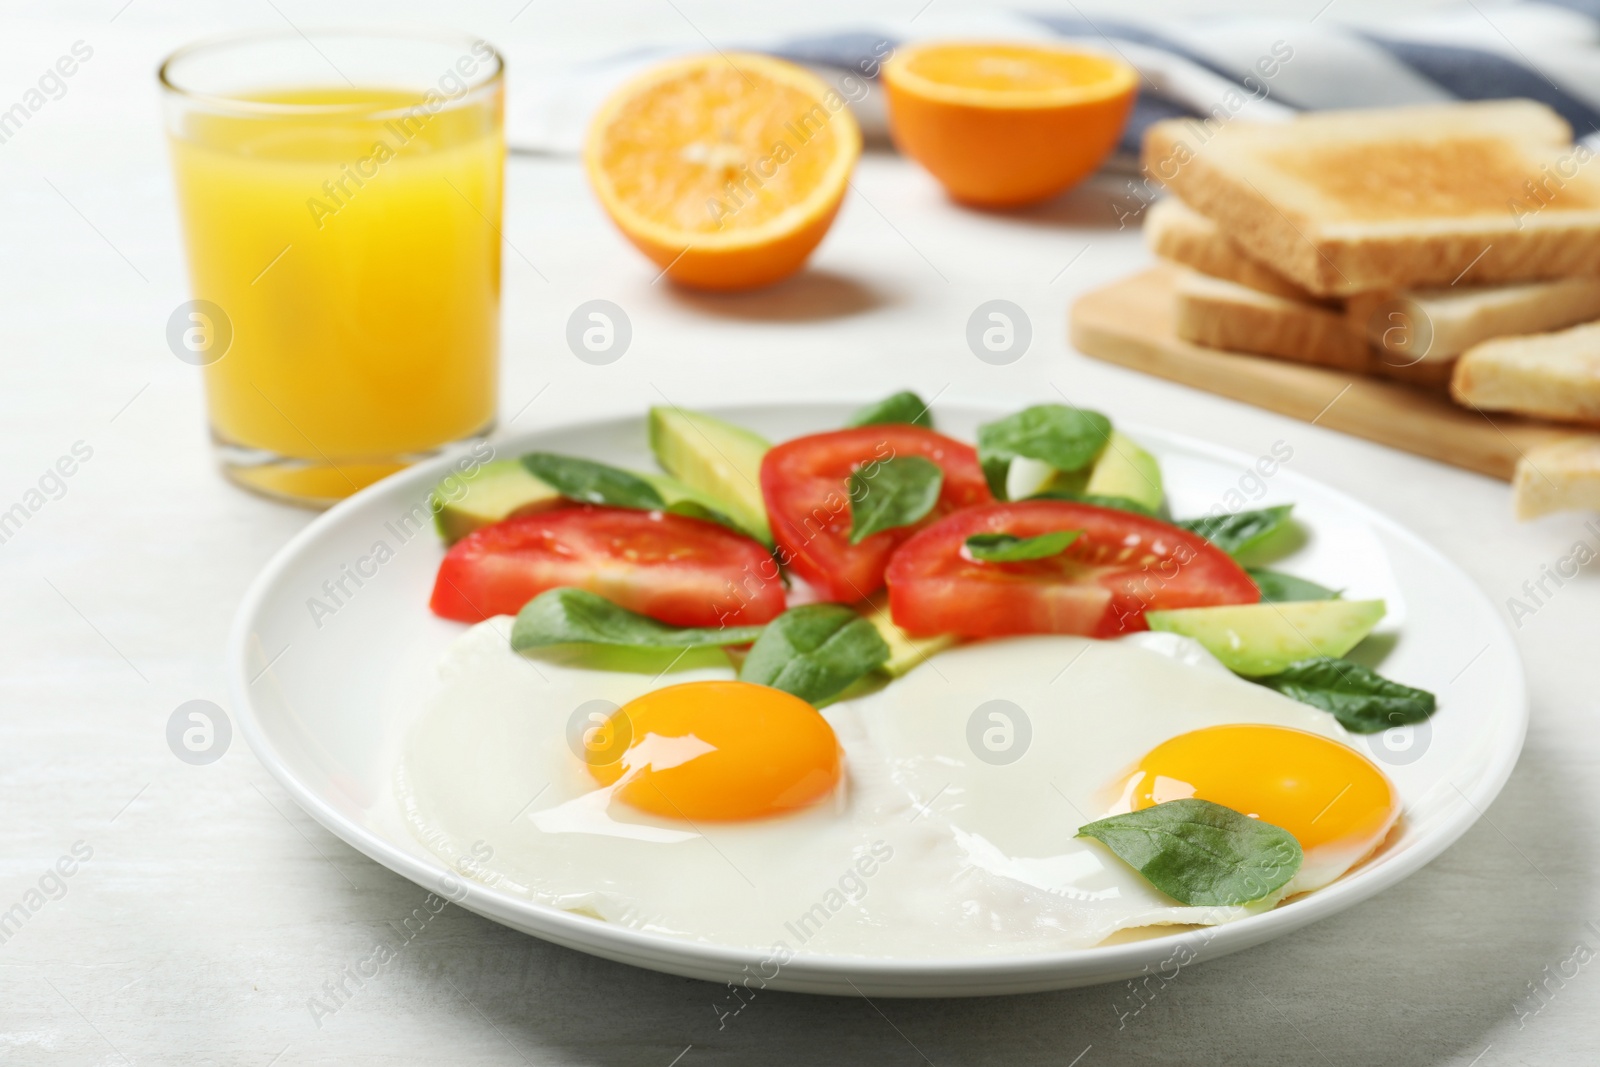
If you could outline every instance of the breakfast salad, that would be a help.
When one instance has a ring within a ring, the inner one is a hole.
[[[742,947],[879,956],[948,956],[1090,947],[1123,929],[1233,921],[1334,881],[1378,849],[1400,816],[1397,789],[1350,739],[1431,717],[1436,699],[1345,657],[1384,617],[1386,607],[1259,564],[1293,540],[1291,506],[1172,516],[1157,458],[1095,410],[1044,403],[982,425],[971,444],[940,433],[926,404],[906,391],[860,410],[843,425],[776,443],[711,415],[665,406],[650,410],[647,434],[660,471],[629,471],[581,457],[540,451],[487,463],[437,488],[432,505],[446,544],[429,605],[436,616],[474,625],[452,643],[396,774],[396,792],[413,833],[455,869],[489,885],[611,923]]]

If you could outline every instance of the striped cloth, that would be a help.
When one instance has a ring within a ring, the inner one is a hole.
[[[1070,4],[1068,13],[966,14],[944,18],[928,8],[912,22],[775,41],[728,42],[723,50],[763,51],[801,62],[841,89],[871,141],[887,138],[881,94],[873,90],[880,63],[899,43],[930,38],[1025,38],[1061,40],[1122,57],[1141,72],[1139,96],[1120,147],[1123,161],[1135,156],[1145,128],[1163,118],[1217,114],[1256,120],[1282,119],[1298,111],[1521,97],[1545,102],[1569,121],[1578,137],[1600,147],[1600,0],[1556,0],[1494,4],[1468,0],[1408,17],[1396,13],[1379,21],[1344,20],[1333,0],[1311,19],[1240,17],[1136,19],[1122,12],[1101,15]],[[522,83],[514,82],[508,109],[508,140],[515,151],[568,155],[579,150],[589,118],[607,94],[629,76],[667,57],[706,50],[699,40],[681,47],[638,50]]]

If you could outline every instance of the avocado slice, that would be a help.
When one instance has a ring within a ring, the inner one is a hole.
[[[902,676],[931,656],[955,645],[959,641],[955,635],[944,634],[927,637],[914,637],[902,629],[893,621],[889,611],[886,594],[881,593],[858,604],[856,610],[871,621],[889,648],[890,656],[878,669],[893,678]]]
[[[554,505],[561,499],[559,493],[534,476],[518,460],[498,460],[483,465],[468,473],[448,475],[432,491],[430,501],[438,533],[447,544],[451,544],[475,530],[519,513]]]
[[[705,414],[672,407],[652,407],[649,412],[648,425],[650,447],[661,467],[684,485],[709,497],[709,506],[724,513],[768,547],[774,543],[760,486],[760,465],[771,444],[754,433]]]
[[[1326,600],[1191,608],[1146,612],[1145,617],[1152,630],[1171,632],[1194,638],[1236,674],[1252,677],[1276,674],[1298,661],[1321,656],[1340,658],[1370,633],[1386,612],[1383,600]]]
[[[475,530],[520,513],[535,511],[553,505],[562,499],[559,493],[528,471],[518,459],[487,463],[469,474],[446,478],[431,493],[437,531],[447,543],[453,543]],[[636,475],[651,485],[668,506],[687,501],[719,513],[726,513],[727,505],[722,500],[663,474],[642,472]]]
[[[1083,491],[1087,496],[1118,497],[1130,500],[1153,512],[1159,510],[1164,498],[1162,477],[1159,465],[1154,456],[1122,433],[1114,430],[1107,445],[1095,462]]]

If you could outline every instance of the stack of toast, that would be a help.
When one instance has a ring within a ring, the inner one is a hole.
[[[1148,209],[1144,233],[1153,252],[1180,267],[1175,310],[1178,336],[1199,345],[1326,366],[1446,392],[1466,407],[1588,426],[1600,425],[1600,163],[1557,113],[1533,101],[1505,101],[1309,114],[1283,124],[1173,120],[1155,124],[1145,137],[1144,166],[1171,193]],[[1517,510],[1524,517],[1572,507],[1600,507],[1600,438],[1561,442],[1518,467]]]

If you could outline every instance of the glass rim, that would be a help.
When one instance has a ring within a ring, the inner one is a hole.
[[[196,104],[257,117],[292,117],[310,115],[363,115],[378,119],[404,115],[417,105],[376,109],[369,104],[289,104],[255,101],[232,95],[202,92],[179,84],[172,75],[173,65],[200,53],[233,46],[299,37],[316,47],[311,38],[361,38],[417,41],[444,44],[454,41],[487,47],[493,68],[481,82],[454,97],[444,97],[444,110],[470,105],[476,98],[503,85],[506,63],[501,52],[484,38],[458,32],[357,27],[315,28],[304,32],[296,28],[253,30],[217,35],[190,42],[169,53],[158,66],[157,81],[164,93]]]

